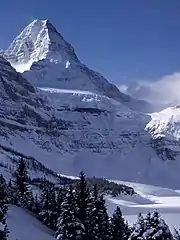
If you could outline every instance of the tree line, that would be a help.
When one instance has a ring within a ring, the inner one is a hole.
[[[123,217],[121,210],[119,206],[115,209],[113,216],[109,217],[104,196],[102,192],[98,190],[97,184],[94,184],[93,188],[89,186],[88,182],[84,173],[80,172],[79,180],[74,184],[69,184],[68,187],[56,187],[54,184],[46,182],[43,187],[39,196],[34,196],[29,183],[29,179],[25,161],[21,158],[13,175],[13,179],[7,183],[1,174],[0,177],[0,240],[7,240],[9,232],[6,221],[6,216],[8,208],[8,204],[13,204],[26,209],[35,213],[41,221],[55,232],[55,238],[59,240],[169,240],[180,239],[179,231],[175,230],[175,234],[172,234],[168,226],[160,216],[158,212],[148,213],[145,217],[140,213],[134,226],[129,226],[127,221]]]

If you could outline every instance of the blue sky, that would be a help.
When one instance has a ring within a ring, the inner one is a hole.
[[[111,81],[117,84],[134,81],[138,79],[147,79],[153,81],[163,76],[180,70],[180,0],[80,0],[33,0],[29,1],[21,0],[4,0],[0,6],[0,48],[6,48],[11,41],[28,23],[37,18],[48,18],[65,38],[68,41],[74,46],[78,55],[82,61],[92,68],[99,71]]]

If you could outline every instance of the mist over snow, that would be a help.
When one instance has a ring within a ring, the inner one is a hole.
[[[180,91],[179,93],[180,85],[180,72],[175,72],[175,73],[168,75],[166,75],[161,78],[157,80],[152,82],[145,80],[140,80],[136,82],[134,82],[129,85],[123,84],[119,86],[120,91],[133,97],[139,99],[147,101],[154,104],[167,104],[171,105],[178,104],[180,103]]]

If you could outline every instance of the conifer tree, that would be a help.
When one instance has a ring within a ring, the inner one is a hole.
[[[102,240],[110,239],[111,231],[109,218],[105,202],[103,195],[101,195],[99,196],[97,188],[97,185],[94,185],[92,195],[92,197],[90,198],[92,206],[92,209],[90,213],[90,226],[89,224],[90,232],[89,230],[90,239],[97,240]]]
[[[39,215],[41,209],[40,204],[40,202],[38,198],[37,193],[34,198],[34,202],[32,210],[33,212]]]
[[[7,203],[14,204],[15,204],[15,200],[14,202],[15,196],[14,197],[15,194],[14,189],[12,183],[11,179],[10,179],[7,185]]]
[[[50,193],[49,191],[49,202],[50,200],[49,204],[50,218],[50,225],[53,230],[56,230],[57,221],[58,217],[57,206],[56,198],[56,194],[54,185],[52,185],[49,189]]]
[[[65,196],[65,190],[61,188],[59,188],[57,192],[56,199],[56,211],[59,217],[60,213],[61,215],[62,209],[62,204],[64,200]]]
[[[151,214],[149,213],[144,219],[141,214],[140,216],[139,216],[133,232],[130,237],[129,240],[133,240],[140,239],[147,240],[151,239],[156,240],[173,240],[173,237],[169,229],[169,228],[163,219],[161,219],[158,212],[156,211],[155,211]]]
[[[130,230],[127,223],[125,221],[123,217],[122,218],[122,213],[120,207],[118,206],[115,211],[111,220],[112,232],[112,238],[113,240],[117,240],[122,239],[120,240],[125,240],[129,239],[130,234]]]
[[[108,217],[107,209],[104,197],[102,196],[104,195],[101,195],[99,200],[98,203],[97,209],[98,215],[98,217],[100,224],[99,239],[102,240],[109,240],[111,235],[110,220],[109,215]]]
[[[51,229],[56,230],[56,226],[58,215],[56,205],[56,201],[55,190],[54,186],[46,186],[43,190],[42,192],[40,204],[41,205],[41,209],[39,213],[40,218],[44,223],[46,225],[51,228]]]
[[[99,239],[101,224],[100,220],[101,221],[98,216],[99,197],[98,194],[97,187],[96,183],[93,188],[92,197],[92,206],[93,204],[92,211],[90,213],[90,221],[91,223],[89,227],[89,235],[92,240],[97,240]]]
[[[27,200],[26,207],[29,211],[33,211],[34,206],[35,202],[34,201],[34,197],[32,191],[29,191]]]
[[[7,185],[6,181],[1,173],[0,178],[0,183],[7,195]]]
[[[8,237],[8,232],[9,234],[8,228],[6,222],[6,214],[8,209],[6,204],[7,198],[7,194],[5,186],[6,184],[5,180],[1,174],[0,179],[0,240],[6,240]]]
[[[179,230],[175,228],[174,231],[174,240],[180,240],[180,234]]]
[[[50,224],[49,208],[49,200],[50,202],[49,194],[49,190],[47,186],[43,188],[41,196],[40,204],[41,208],[39,214],[40,220],[47,226],[51,225]]]
[[[14,175],[15,179],[14,178],[13,186],[14,192],[15,202],[22,207],[27,207],[27,203],[29,198],[29,188],[28,179],[28,175],[26,167],[25,161],[21,158],[19,162],[16,170]]]
[[[90,239],[90,232],[89,234],[90,229],[90,225],[91,223],[90,218],[90,214],[92,210],[92,205],[90,193],[90,190],[88,186],[84,172],[81,172],[79,178],[80,176],[80,180],[77,182],[76,189],[76,194],[77,210],[77,214],[78,218],[84,227],[85,231],[85,239]]]
[[[58,217],[57,228],[57,233],[56,231],[57,239],[60,240],[81,240],[86,239],[85,236],[85,230],[83,225],[78,218],[77,213],[77,205],[73,191],[72,187],[71,185],[67,191],[64,201],[62,204],[62,211],[59,218]]]
[[[143,235],[146,231],[146,226],[144,218],[141,213],[139,213],[137,221],[134,225],[133,227],[133,231],[130,236],[129,239],[130,240],[144,239],[142,237]]]
[[[145,239],[162,240],[172,240],[173,238],[173,237],[170,231],[168,226],[162,218],[160,218],[158,211],[154,211],[151,216],[150,218],[150,215],[147,215],[146,220],[146,231],[143,235],[143,236]],[[147,223],[147,221],[148,222],[148,226]],[[148,221],[147,220],[148,218]]]

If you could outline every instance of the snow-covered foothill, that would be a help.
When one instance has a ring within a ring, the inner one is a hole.
[[[7,220],[8,228],[10,229],[10,233],[8,239],[9,240],[25,240],[23,239],[30,240],[34,239],[41,240],[55,240],[54,233],[54,232],[49,229],[42,224],[42,223],[37,220],[36,216],[26,210],[16,206],[12,205],[9,208]]]

